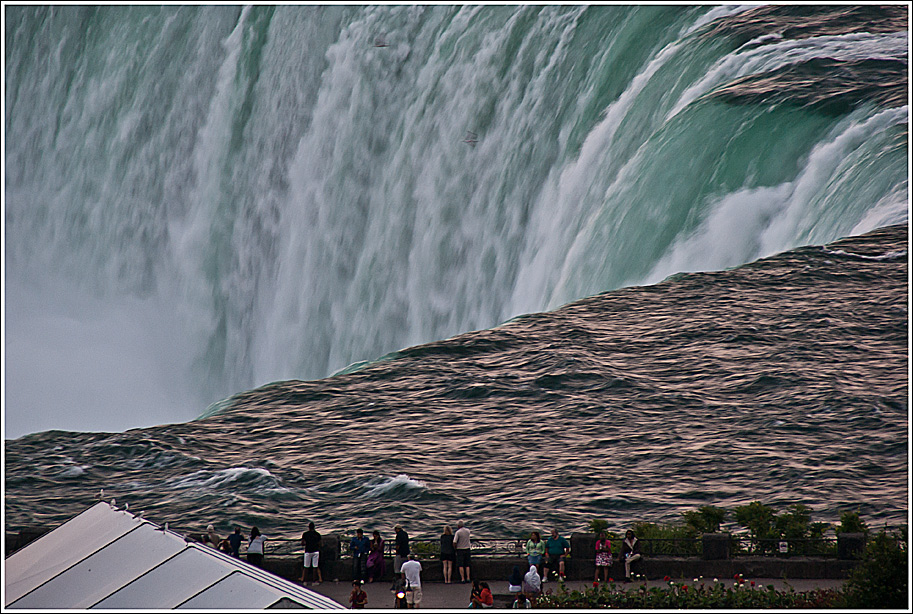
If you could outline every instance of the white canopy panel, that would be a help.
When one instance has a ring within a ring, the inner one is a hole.
[[[188,542],[184,537],[101,502],[6,559],[4,605],[9,608],[48,609],[74,608],[125,609],[171,609],[178,608],[263,609],[280,602],[313,609],[343,609],[335,601],[208,547]]]

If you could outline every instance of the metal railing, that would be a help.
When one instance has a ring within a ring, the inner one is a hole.
[[[785,557],[808,556],[834,558],[838,557],[838,546],[836,537],[829,537],[810,539],[755,539],[745,535],[734,535],[730,535],[730,552],[732,556],[756,556],[760,555]]]
[[[828,537],[813,539],[755,539],[747,535],[731,534],[729,542],[730,557],[744,556],[813,557],[836,558],[838,554],[837,537]],[[667,556],[700,557],[703,553],[702,538],[639,538],[640,552],[645,556]],[[472,538],[471,543],[471,554],[491,557],[524,558],[526,539]],[[266,555],[302,555],[303,549],[299,538],[269,538],[265,544]],[[438,558],[440,554],[440,539],[419,538],[410,539],[410,551],[422,558]],[[337,557],[350,558],[349,546],[350,536],[340,536]],[[385,540],[385,556],[393,557],[395,549],[395,540]],[[616,558],[620,550],[620,541],[613,540],[613,552]],[[577,555],[583,558],[593,558],[593,553],[588,552]],[[246,538],[240,551],[246,551]],[[197,534],[188,534],[194,539],[201,537]]]

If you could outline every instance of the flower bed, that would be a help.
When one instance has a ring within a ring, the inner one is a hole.
[[[666,576],[667,587],[648,587],[645,583],[638,585],[620,585],[614,582],[600,584],[596,583],[585,591],[569,590],[561,583],[556,590],[550,590],[537,601],[538,608],[613,608],[636,609],[713,609],[836,608],[843,607],[842,592],[831,589],[821,589],[805,592],[797,592],[791,589],[779,591],[772,586],[757,586],[754,581],[747,582],[738,574],[732,581],[706,580],[697,577],[691,582],[674,581]]]

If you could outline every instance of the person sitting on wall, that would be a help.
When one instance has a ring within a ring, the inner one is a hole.
[[[550,538],[546,541],[546,549],[548,557],[547,570],[548,570],[542,579],[543,582],[547,581],[548,573],[557,573],[560,579],[565,579],[565,560],[570,551],[570,545],[567,539],[559,535],[557,529],[552,529]]]
[[[625,567],[625,582],[631,582],[631,568],[632,564],[642,559],[640,552],[639,543],[633,531],[629,529],[625,534],[625,538],[622,543],[621,557],[624,561]]]

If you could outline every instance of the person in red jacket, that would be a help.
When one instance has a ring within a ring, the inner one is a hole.
[[[348,601],[352,604],[352,609],[365,609],[368,599],[368,595],[362,588],[362,583],[360,580],[353,581],[353,588]]]
[[[480,582],[478,586],[480,590],[477,592],[474,591],[471,598],[470,608],[488,608],[493,607],[493,596],[490,590],[490,588],[487,582]]]

